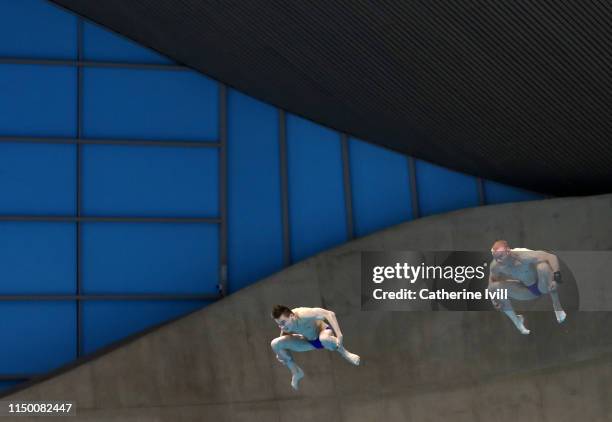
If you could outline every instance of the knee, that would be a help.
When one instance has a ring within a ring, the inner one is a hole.
[[[552,280],[553,276],[553,274],[548,264],[546,263],[540,263],[536,265],[536,270],[540,279],[543,279],[547,281]]]
[[[489,293],[490,297],[493,297],[492,293],[495,293],[502,289],[501,288],[501,287],[496,284],[495,285],[489,284],[488,288],[487,286],[487,290]]]
[[[281,338],[276,338],[272,340],[270,344],[273,351],[274,350],[276,353],[280,348],[280,344]]]
[[[334,337],[330,336],[326,336],[322,338],[320,338],[320,341],[324,348],[328,350],[336,350],[338,346],[337,343],[337,339]]]
[[[554,280],[552,271],[548,265],[544,263],[539,263],[536,268],[538,274],[539,282],[542,282],[541,286],[543,286],[549,291],[556,291],[557,287],[557,283]]]
[[[495,293],[501,290],[505,290],[505,288],[501,283],[497,282],[490,282],[487,287],[487,289],[489,292],[490,293]]]

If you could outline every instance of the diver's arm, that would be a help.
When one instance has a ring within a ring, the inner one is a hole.
[[[332,311],[321,308],[304,308],[300,313],[300,317],[305,318],[309,318],[319,320],[324,320],[328,321],[334,332],[340,344],[342,344],[343,335],[342,334],[336,317],[334,312]]]
[[[543,251],[537,251],[536,253],[538,257],[539,261],[543,261],[548,263],[554,273],[559,272],[560,270],[559,260],[558,260],[557,256],[551,253]]]

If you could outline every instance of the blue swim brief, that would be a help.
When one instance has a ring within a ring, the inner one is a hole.
[[[542,294],[538,287],[537,282],[529,286],[525,286],[536,296],[541,296]]]
[[[318,337],[317,339],[313,340],[307,340],[311,345],[317,349],[321,349],[324,348]],[[328,325],[327,325],[324,330],[330,329],[331,331],[332,327]]]
[[[321,349],[324,348],[324,347],[318,338],[315,340],[306,340],[317,349]]]

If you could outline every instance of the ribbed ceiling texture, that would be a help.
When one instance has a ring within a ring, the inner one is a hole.
[[[391,1],[369,0],[313,1],[95,0],[53,0],[60,5],[261,100],[356,137],[460,171],[539,192],[560,195],[612,192],[612,1],[573,0],[493,1],[455,0]]]

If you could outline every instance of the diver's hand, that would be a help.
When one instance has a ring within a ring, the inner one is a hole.
[[[337,338],[337,346],[339,347],[343,346],[343,335],[339,335]]]

